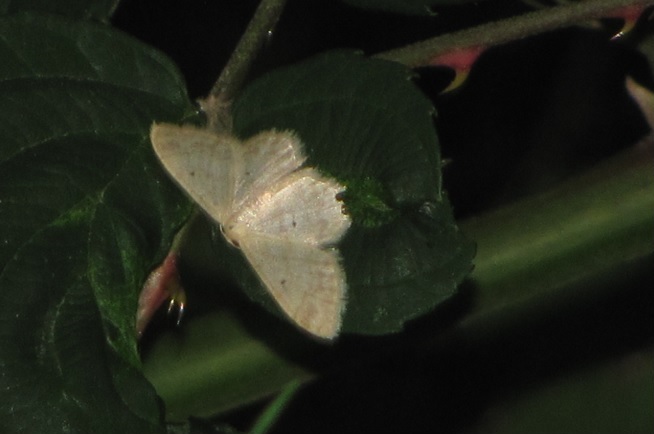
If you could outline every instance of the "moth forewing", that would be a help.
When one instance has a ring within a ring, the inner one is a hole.
[[[338,242],[350,225],[350,218],[343,210],[343,204],[336,197],[345,188],[335,181],[321,176],[314,168],[304,168],[289,175],[252,200],[242,209],[236,211],[225,228],[225,235],[234,240],[253,234],[260,234],[279,238],[281,242],[285,241],[301,242],[321,246],[331,245]]]
[[[245,256],[283,312],[294,322],[307,331],[321,338],[330,339],[334,338],[340,330],[345,303],[346,279],[341,265],[338,251],[332,247],[326,249],[300,242],[291,242],[281,243],[276,239],[265,236],[252,236],[240,243]]]
[[[313,168],[299,168],[306,160],[301,142],[293,132],[265,131],[242,143],[233,137],[190,126],[154,124],[151,131],[151,140],[156,154],[167,171],[186,193],[211,217],[220,224],[226,239],[241,249],[254,271],[285,314],[301,327],[317,336],[330,339],[336,336],[340,328],[345,305],[346,277],[341,264],[338,250],[334,247],[350,226],[350,219],[337,196],[345,188],[336,181],[325,177]]]
[[[152,125],[150,137],[156,155],[166,170],[172,178],[203,210],[215,220],[222,223],[231,215],[235,184],[235,166],[237,149],[241,146],[238,140],[228,135],[219,135],[208,130],[188,125],[181,126],[163,123]]]
[[[280,131],[272,130],[259,133],[238,146],[239,157],[242,163],[236,173],[234,200],[232,209],[237,210],[245,206],[248,201],[258,197],[270,191],[271,186],[275,185],[278,181],[298,169],[306,160],[301,142],[295,134],[289,131]]]

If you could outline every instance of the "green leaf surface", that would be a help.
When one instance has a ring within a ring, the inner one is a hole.
[[[445,329],[437,328],[430,318],[399,338],[403,343],[391,350],[405,361],[391,367],[403,378],[416,360],[403,355],[407,351],[414,354],[417,339],[421,348],[438,360],[444,357],[470,358],[470,348],[486,347],[513,334],[521,343],[525,336],[541,336],[533,330],[544,330],[551,341],[552,322],[565,324],[564,329],[586,321],[588,312],[609,317],[605,330],[612,330],[610,317],[621,313],[607,308],[626,300],[626,305],[645,304],[649,299],[633,299],[639,292],[633,289],[634,282],[643,282],[643,270],[650,270],[654,253],[654,169],[654,144],[649,140],[610,158],[606,162],[543,193],[472,218],[460,224],[478,243],[478,253],[466,293],[460,294],[467,305],[461,317]],[[184,339],[179,339],[179,333],[168,332],[160,337],[144,363],[146,373],[166,402],[171,420],[182,420],[189,415],[206,416],[259,399],[265,393],[272,394],[293,379],[305,380],[316,374],[315,361],[333,363],[332,356],[347,348],[316,346],[315,342],[283,332],[261,314],[257,319],[257,334],[249,337],[244,329],[250,330],[256,312],[248,312],[239,319],[231,318],[223,312],[212,312],[206,316],[191,318],[185,325]],[[388,358],[389,340],[373,348],[357,344],[356,350],[344,354],[345,366],[361,370],[357,357],[379,360]],[[629,380],[621,396],[632,395],[630,403],[644,396],[637,408],[649,408],[651,388],[648,374],[642,382]],[[602,375],[588,375],[589,387],[604,388]],[[260,329],[267,331],[266,345],[255,337],[262,334]],[[458,376],[464,379],[463,388],[470,383],[465,371]],[[567,357],[577,357],[564,345],[562,350]],[[445,390],[454,390],[459,383],[450,383]],[[539,345],[533,356],[537,358],[542,350]],[[298,369],[298,361],[311,361]],[[448,382],[452,379],[445,372],[442,377]],[[644,413],[642,421],[649,421],[648,413]],[[274,345],[274,337],[284,345]],[[475,366],[471,378],[479,374]],[[610,391],[605,402],[610,406]],[[208,383],[221,386],[212,389]],[[596,378],[602,385],[594,386]],[[198,234],[207,232],[198,228]]]
[[[248,137],[259,131],[273,128],[294,130],[305,144],[310,164],[338,179],[347,187],[344,201],[353,218],[353,224],[339,245],[349,286],[343,332],[380,334],[399,331],[406,321],[429,311],[455,293],[456,287],[470,270],[475,247],[457,229],[446,197],[442,191],[438,142],[433,126],[433,106],[411,83],[409,71],[402,66],[386,61],[370,60],[352,52],[338,51],[319,56],[300,64],[271,73],[251,84],[234,105],[234,129],[242,137]],[[274,309],[273,304],[254,274],[237,251],[220,241],[217,254],[226,269],[235,270],[240,284],[251,297]]]
[[[377,10],[412,15],[434,15],[437,11],[437,7],[442,6],[446,6],[459,5],[471,2],[475,0],[342,0],[344,3],[364,9]]]
[[[147,273],[163,256],[174,232],[189,214],[189,204],[159,168],[150,149],[148,135],[151,120],[179,120],[191,113],[183,82],[175,68],[162,55],[108,27],[72,22],[59,18],[22,15],[0,20],[0,292],[0,386],[4,392],[0,398],[1,432],[53,432],[59,428],[75,433],[113,433],[129,427],[131,432],[159,432],[163,429],[156,394],[140,374],[134,327],[137,297]]]
[[[0,0],[0,15],[6,15],[15,14],[21,12],[33,12],[62,15],[70,18],[83,19],[91,19],[101,21],[107,21],[111,16],[118,5],[119,0],[59,0],[55,1],[45,0]]]

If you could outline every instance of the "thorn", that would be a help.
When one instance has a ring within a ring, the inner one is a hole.
[[[185,303],[184,302],[180,302],[179,306],[178,315],[176,323],[176,326],[180,326],[182,318],[183,318],[184,314],[185,307]]]
[[[185,310],[186,302],[186,293],[180,283],[177,268],[177,258],[176,253],[169,253],[161,265],[154,270],[145,282],[139,297],[138,308],[136,316],[136,334],[140,338],[155,312],[167,300],[169,300],[167,311],[169,315],[173,312],[174,307],[178,305],[177,320],[177,325],[180,324]]]
[[[449,92],[461,86],[466,80],[469,75],[469,70],[463,70],[461,71],[455,71],[455,75],[454,79],[450,82],[446,88],[440,92],[443,93]]]
[[[433,59],[428,63],[433,66],[445,66],[451,68],[455,71],[455,76],[453,80],[446,88],[443,92],[448,92],[458,87],[464,83],[474,63],[485,49],[485,47],[479,46],[474,46],[440,54]]]
[[[629,20],[625,19],[623,27],[618,32],[613,35],[610,39],[612,41],[622,38],[624,36],[634,28],[636,24],[637,20]]]
[[[624,19],[623,27],[616,33],[611,38],[612,41],[622,38],[634,28],[643,12],[646,8],[646,6],[641,4],[642,5],[633,5],[617,9],[607,16],[611,17]]]
[[[181,322],[184,315],[186,303],[186,294],[184,289],[176,279],[175,281],[171,281],[169,286],[167,289],[170,295],[170,299],[167,314],[171,315],[174,307],[177,306],[177,316],[176,325],[179,326]]]

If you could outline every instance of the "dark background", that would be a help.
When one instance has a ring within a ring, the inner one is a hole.
[[[344,337],[339,345],[336,368],[327,370],[324,377],[300,393],[277,426],[276,432],[457,432],[474,425],[490,402],[561,375],[573,374],[584,366],[654,344],[652,317],[653,257],[618,271],[608,270],[603,285],[623,285],[623,294],[599,290],[592,303],[584,306],[556,306],[524,322],[520,329],[497,330],[473,342],[454,342],[446,346],[424,346],[424,330],[447,326],[466,307],[465,284],[461,296],[436,314],[413,323],[402,337],[374,338]],[[435,101],[442,157],[449,161],[444,170],[445,186],[458,218],[463,218],[545,189],[638,141],[649,129],[623,87],[627,71],[646,81],[649,76],[646,63],[627,41],[609,42],[615,23],[608,23],[604,29],[575,28],[549,33],[488,50],[478,61],[464,86],[450,94],[438,95],[452,75],[447,69],[430,68],[417,71],[416,83]],[[275,32],[253,69],[251,79],[269,70],[332,48],[354,48],[372,54],[447,32],[526,11],[521,2],[491,1],[443,9],[437,17],[409,17],[353,9],[333,0],[291,0]],[[179,64],[193,99],[204,95],[214,82],[251,16],[258,1],[195,0],[189,1],[123,0],[112,24],[167,53]],[[262,406],[254,405],[227,416],[226,420],[245,430]]]

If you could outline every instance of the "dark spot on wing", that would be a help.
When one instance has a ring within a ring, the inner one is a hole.
[[[240,248],[240,246],[239,242],[233,239],[232,239],[226,235],[223,225],[220,225],[220,229],[222,234],[227,241],[235,247],[238,248]],[[230,225],[228,229],[232,229],[234,225]]]

